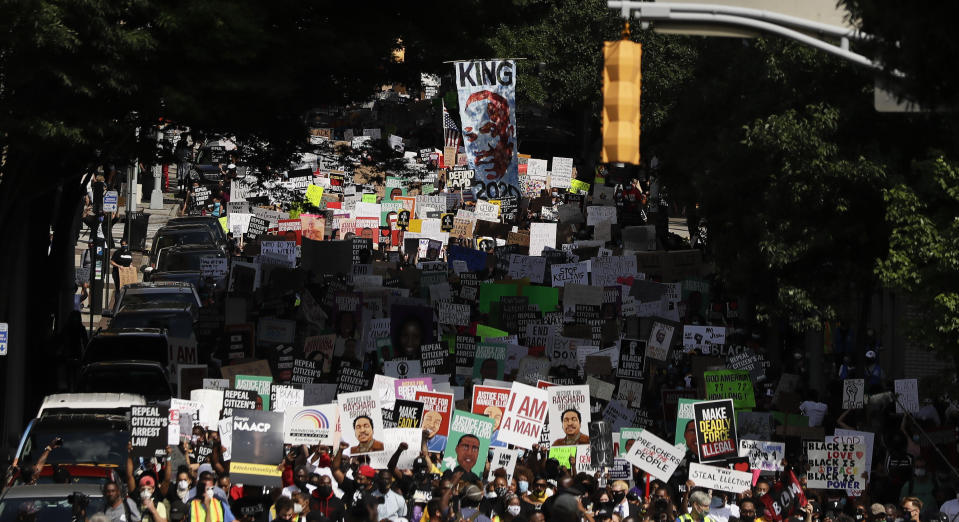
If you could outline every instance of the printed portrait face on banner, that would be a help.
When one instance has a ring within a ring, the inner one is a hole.
[[[510,116],[510,104],[502,95],[486,90],[471,94],[468,98],[464,112],[470,116],[469,121],[476,125],[465,125],[463,134],[465,139],[467,151],[475,157],[475,168],[484,174],[485,179],[496,181],[503,179],[513,161],[514,149],[514,130]]]

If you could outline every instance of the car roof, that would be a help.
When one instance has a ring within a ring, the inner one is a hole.
[[[79,492],[91,497],[102,497],[102,493],[101,486],[96,484],[72,483],[67,484],[49,484],[19,485],[8,488],[3,495],[2,499],[13,499],[50,498],[65,497],[75,492]]]
[[[91,338],[91,342],[98,337],[103,336],[109,337],[142,336],[166,336],[165,329],[159,328],[117,328],[115,329],[109,329],[101,331],[98,334]]]
[[[132,405],[143,405],[147,403],[143,395],[124,393],[65,393],[49,395],[45,397],[37,414],[39,418],[45,410],[54,409],[61,410],[65,409],[74,410],[103,410],[121,408],[127,408]]]
[[[166,247],[162,248],[169,253],[190,252],[200,252],[205,251],[222,253],[222,251],[218,248],[207,245],[192,244],[188,245],[179,245]]]
[[[84,366],[81,371],[87,371],[91,369],[106,368],[131,367],[142,367],[146,366],[158,368],[162,371],[164,370],[164,365],[156,361],[131,359],[127,360],[120,360],[108,361],[92,362],[85,365]]]
[[[159,302],[149,301],[140,303],[122,305],[116,315],[125,314],[156,313],[157,312],[182,312],[188,314],[192,314],[193,303],[185,303],[161,301]]]
[[[157,234],[164,232],[169,232],[195,230],[201,230],[208,231],[209,227],[203,223],[176,223],[165,225],[158,230]]]
[[[194,290],[193,283],[176,281],[158,281],[156,282],[142,282],[125,285],[123,288],[127,290],[168,290],[176,288]]]
[[[218,218],[211,216],[185,216],[171,219],[168,221],[166,226],[174,226],[191,224],[217,225],[219,227]]]

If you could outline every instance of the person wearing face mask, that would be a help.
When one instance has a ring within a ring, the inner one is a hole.
[[[727,504],[724,497],[721,493],[715,492],[714,493],[709,511],[710,517],[720,522],[727,522],[732,518],[738,519],[740,515],[739,507],[734,504]]]
[[[503,500],[503,509],[495,512],[492,518],[493,522],[520,522],[525,520],[525,518],[521,516],[522,508],[521,500],[517,495],[507,492]]]
[[[689,512],[683,514],[676,519],[677,522],[714,522],[715,520],[708,513],[711,503],[710,495],[701,489],[692,492],[689,497]]]
[[[281,494],[286,497],[291,498],[294,493],[301,492],[307,494],[311,494],[314,486],[308,482],[309,472],[307,465],[300,465],[295,468],[293,478],[293,484],[284,488],[283,489]]]
[[[525,495],[529,490],[529,484],[528,477],[524,474],[517,473],[515,478],[516,486],[516,493],[521,497]]]
[[[189,473],[184,465],[178,472],[176,476],[176,480],[173,488],[168,488],[166,499],[170,505],[171,511],[175,508],[179,511],[185,513],[187,508],[186,504],[190,499],[191,482]]]
[[[213,496],[219,500],[225,503],[229,500],[225,491],[215,485],[214,474],[212,468],[209,464],[203,464],[198,469],[198,479],[197,486],[189,490],[188,498],[191,499],[204,495],[204,489],[199,489],[202,483],[209,482],[213,492]]]
[[[902,511],[905,515],[905,522],[920,522],[920,515],[923,508],[923,501],[916,497],[909,496],[902,499],[901,506]]]
[[[492,483],[487,484],[485,497],[480,503],[480,512],[487,516],[491,516],[495,511],[503,511],[503,500],[509,492],[508,484],[505,477],[501,475],[495,477]]]
[[[328,519],[333,520],[342,520],[345,515],[346,508],[344,503],[341,499],[337,498],[333,490],[331,477],[324,476],[320,478],[318,487],[312,492],[311,511],[315,513],[319,512]]]
[[[149,475],[144,475],[138,480],[139,490],[139,507],[141,514],[141,522],[168,522],[169,504],[165,499],[157,503],[156,490],[156,483],[153,477]]]
[[[215,497],[215,488],[213,473],[205,470],[200,475],[195,489],[196,493],[187,504],[190,522],[232,522],[235,518],[223,494],[223,499]]]
[[[920,457],[915,459],[912,476],[902,487],[900,493],[900,498],[909,497],[915,497],[921,500],[923,505],[928,506],[936,506],[934,492],[937,487],[936,480],[928,474],[925,459]]]
[[[626,496],[629,485],[625,481],[617,480],[610,485],[609,492],[610,501],[612,505],[611,514],[619,515],[622,519],[630,516],[633,510],[637,516],[639,514],[639,510],[627,501]]]
[[[547,494],[548,484],[546,478],[541,476],[537,476],[530,490],[523,497],[524,506],[529,512],[540,511],[544,502],[545,502],[549,495]]]
[[[381,470],[377,473],[374,483],[374,488],[372,496],[382,498],[382,502],[377,505],[377,520],[395,520],[405,519],[407,512],[406,500],[399,494],[391,488],[392,484],[392,478],[388,470]]]

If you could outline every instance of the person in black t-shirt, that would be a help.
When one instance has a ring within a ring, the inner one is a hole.
[[[110,261],[112,269],[113,280],[115,291],[119,291],[119,267],[127,267],[131,266],[133,261],[132,254],[128,247],[125,239],[121,239],[120,248],[114,251]]]

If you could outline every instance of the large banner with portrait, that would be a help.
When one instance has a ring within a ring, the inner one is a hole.
[[[469,168],[473,170],[475,175],[473,186],[477,198],[496,200],[511,196],[520,197],[518,174],[517,143],[515,108],[516,63],[511,60],[454,61],[454,66],[462,126],[462,134]]]

